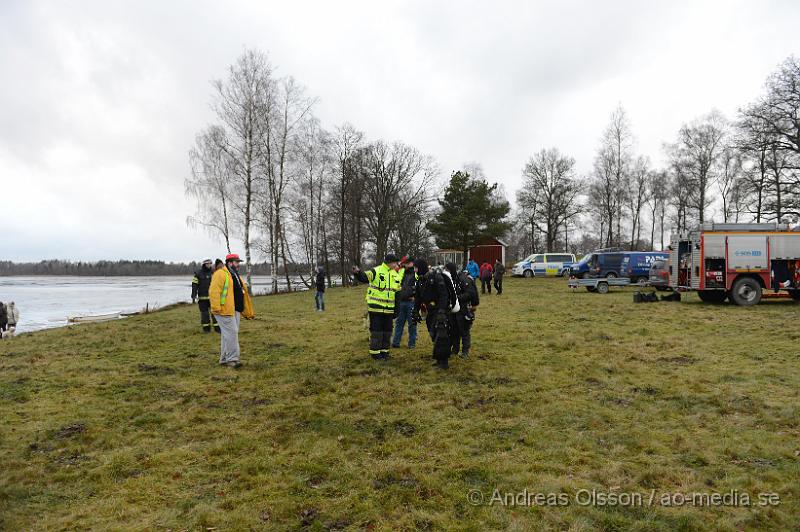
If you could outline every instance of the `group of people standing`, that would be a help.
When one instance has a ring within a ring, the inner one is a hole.
[[[472,276],[481,280],[481,293],[492,293],[492,280],[494,284],[496,295],[502,295],[502,289],[503,277],[506,271],[505,267],[501,261],[496,260],[493,267],[488,261],[484,261],[480,266],[472,259],[470,259],[467,268]]]
[[[471,346],[471,329],[480,300],[470,265],[461,272],[454,263],[448,263],[441,267],[430,268],[425,260],[406,257],[399,259],[393,254],[387,254],[382,263],[366,271],[354,266],[353,274],[356,279],[369,285],[366,294],[370,333],[369,354],[374,360],[388,360],[389,348],[399,348],[406,323],[409,330],[408,347],[415,348],[417,338],[416,326],[424,320],[433,345],[434,365],[441,369],[448,369],[450,356],[459,354],[465,358],[469,357]]]
[[[204,260],[200,270],[196,271],[192,283],[192,302],[198,301],[202,329],[206,333],[210,333],[212,329],[221,334],[221,344],[219,364],[228,367],[241,368],[240,351],[238,336],[241,318],[251,319],[255,317],[249,291],[245,282],[239,274],[240,259],[238,254],[227,254],[224,262],[218,258],[213,266],[211,259]]]
[[[408,348],[415,348],[417,340],[417,324],[424,321],[433,345],[434,366],[447,370],[452,354],[468,358],[471,350],[471,329],[480,300],[475,278],[481,278],[484,294],[487,282],[483,281],[487,270],[499,296],[502,292],[502,278],[506,268],[498,260],[493,267],[486,262],[480,267],[472,259],[462,271],[453,263],[430,268],[425,260],[387,254],[382,263],[366,271],[353,266],[353,275],[358,281],[368,284],[366,295],[370,334],[369,353],[374,360],[388,360],[390,347],[399,348],[407,324],[408,330]],[[210,259],[204,260],[200,269],[193,275],[191,300],[198,303],[202,330],[207,334],[213,330],[221,334],[220,358],[219,363],[224,366],[236,368],[241,366],[238,336],[241,318],[254,319],[253,307],[247,285],[239,274],[240,258],[235,254],[228,254],[224,262],[218,258],[214,265]],[[321,266],[315,272],[315,303],[317,311],[324,311],[325,274]]]
[[[14,302],[13,301],[7,304],[0,302],[0,338],[6,338],[9,334],[13,335],[20,317],[19,311]]]

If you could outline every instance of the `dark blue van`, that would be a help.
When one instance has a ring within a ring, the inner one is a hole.
[[[621,248],[607,248],[603,249],[599,249],[587,254],[571,266],[569,275],[578,278],[601,277],[620,277],[620,268],[623,255]]]
[[[589,253],[581,258],[579,261],[572,264],[569,271],[569,275],[579,278],[583,278],[587,276],[589,268],[588,262],[593,254]]]
[[[625,252],[621,265],[621,274],[626,277],[630,278],[630,283],[635,283],[649,278],[649,273],[650,267],[656,260],[668,260],[669,256],[667,252],[654,252]]]

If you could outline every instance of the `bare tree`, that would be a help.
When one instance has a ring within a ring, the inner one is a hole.
[[[253,49],[242,54],[229,70],[227,79],[214,81],[215,99],[212,106],[225,134],[218,136],[223,142],[220,148],[225,154],[230,176],[231,203],[241,224],[247,269],[247,285],[251,286],[253,232],[256,215],[255,206],[259,189],[264,177],[261,162],[261,150],[266,133],[264,115],[272,84],[272,67],[264,54]]]
[[[655,236],[657,222],[660,229],[660,249],[664,249],[664,224],[666,216],[666,207],[669,194],[668,174],[665,170],[649,172],[647,184],[648,191],[647,198],[647,202],[650,208],[651,229],[650,234],[650,240],[653,248],[655,248]]]
[[[326,211],[323,207],[323,198],[331,174],[330,135],[322,129],[317,119],[309,118],[303,125],[302,130],[297,137],[296,149],[298,169],[298,174],[292,192],[291,210],[295,231],[299,241],[297,245],[301,250],[303,261],[312,268],[327,261],[325,254],[326,245],[323,241],[327,235],[323,223]],[[306,286],[310,286],[310,281],[301,276],[301,280]]]
[[[542,150],[530,158],[523,171],[524,183],[517,195],[518,203],[526,210],[538,210],[538,219],[531,222],[545,235],[546,251],[553,251],[558,233],[568,221],[580,214],[581,208],[578,202],[580,183],[574,173],[575,160],[571,157],[562,154],[555,148]]]
[[[685,231],[694,220],[690,213],[692,190],[692,185],[690,177],[682,171],[682,167],[673,165],[671,169],[671,176],[669,192],[669,196],[672,201],[672,207],[674,207],[674,224],[679,231]]]
[[[759,224],[762,220],[770,181],[768,159],[773,139],[762,121],[753,116],[749,116],[744,112],[740,112],[741,117],[737,125],[737,135],[734,140],[735,145],[742,157],[742,171],[743,189],[749,199],[748,204],[750,213],[754,215],[754,219]]]
[[[766,85],[766,94],[755,103],[743,111],[744,116],[758,123],[770,136],[774,137],[777,150],[792,152],[795,156],[800,155],[800,59],[791,55],[768,77]]]
[[[374,241],[377,260],[386,254],[388,244],[393,228],[400,223],[404,215],[417,209],[418,204],[429,201],[428,190],[437,170],[431,158],[423,155],[415,148],[399,142],[388,144],[382,141],[372,143],[364,150],[363,169],[365,176],[363,194],[367,208],[364,216],[365,223]]]
[[[736,203],[733,196],[740,192],[740,184],[742,173],[742,161],[740,153],[733,146],[725,146],[722,151],[719,158],[719,177],[717,181],[718,186],[722,203],[723,222],[726,223],[739,213],[735,211]]]
[[[268,237],[265,250],[269,255],[274,271],[272,278],[273,291],[277,291],[278,286],[277,273],[278,264],[282,264],[288,289],[292,289],[288,266],[290,249],[288,249],[285,218],[287,207],[285,203],[287,188],[294,180],[300,170],[297,161],[298,134],[309,115],[315,100],[305,96],[305,90],[291,77],[276,80],[272,85],[272,91],[265,100],[264,117],[265,131],[260,148],[263,155],[261,161],[265,176],[264,184],[265,188],[261,203],[263,216],[262,220]]]
[[[224,240],[227,251],[231,252],[230,242],[232,237],[231,218],[231,199],[229,165],[222,147],[226,145],[225,131],[217,126],[212,126],[197,135],[195,146],[189,152],[191,171],[191,177],[185,181],[185,190],[188,195],[195,198],[197,202],[196,214],[187,218],[187,222],[191,227],[202,226],[214,237],[220,237]]]
[[[632,161],[632,153],[633,137],[625,109],[620,105],[612,114],[611,119],[604,133],[595,159],[592,189],[594,202],[603,214],[603,221],[606,228],[606,245],[621,245],[623,211],[628,191],[628,184]]]
[[[709,195],[709,189],[718,177],[718,159],[722,151],[727,128],[727,121],[717,110],[712,112],[688,124],[684,124],[679,131],[677,142],[668,146],[668,152],[670,159],[678,174],[685,179],[685,183],[688,187],[690,206],[696,210],[698,214],[699,223],[703,223],[705,219],[705,213],[711,202]]]
[[[629,181],[629,190],[626,196],[627,200],[627,205],[631,218],[631,229],[630,250],[638,250],[641,237],[641,213],[645,203],[648,201],[649,191],[648,184],[650,179],[649,158],[640,155],[633,163]]]
[[[348,205],[361,202],[361,195],[354,196],[358,189],[354,157],[357,151],[362,147],[364,135],[350,124],[346,123],[341,126],[337,127],[333,139],[333,146],[335,161],[337,165],[335,176],[336,201],[334,207],[338,221],[338,229],[337,250],[343,285],[346,285],[349,279],[347,263],[348,257],[348,225],[354,221],[359,228],[353,232],[357,238],[360,234],[361,217],[357,215],[353,221],[353,209],[347,209]],[[352,262],[358,264],[361,260]]]

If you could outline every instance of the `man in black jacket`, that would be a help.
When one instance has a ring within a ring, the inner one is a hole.
[[[476,282],[467,271],[462,271],[454,277],[455,281],[454,283],[459,303],[460,311],[452,315],[453,327],[455,333],[451,335],[452,339],[452,355],[458,355],[460,350],[462,358],[468,358],[471,346],[471,328],[474,322],[475,316],[475,310],[480,302]]]
[[[324,300],[325,284],[325,276],[323,266],[318,266],[315,281],[316,292],[315,296],[316,310],[321,312],[325,310]]]
[[[412,319],[414,307],[414,298],[416,287],[417,277],[414,266],[414,258],[404,257],[401,260],[401,278],[400,289],[395,298],[395,326],[392,344],[392,348],[399,348],[402,338],[403,331],[406,321],[408,324],[408,330],[409,334],[408,345],[409,349],[414,349],[417,337],[417,323]]]
[[[191,297],[192,303],[198,301],[201,325],[204,333],[211,333],[212,322],[216,332],[220,332],[219,326],[213,318],[210,311],[209,289],[213,273],[211,259],[207,259],[203,261],[201,269],[195,272],[192,282],[192,288]]]
[[[502,288],[503,278],[505,271],[505,267],[499,259],[495,261],[493,277],[494,277],[494,286],[496,291],[496,295],[502,295]]]
[[[420,309],[415,308],[415,315],[419,316],[420,311],[426,313],[426,326],[433,342],[433,357],[436,361],[435,365],[440,369],[448,369],[451,349],[449,313],[455,300],[455,295],[452,283],[445,275],[435,269],[428,271],[427,263],[420,258],[415,264],[420,279],[417,285],[415,299]]]

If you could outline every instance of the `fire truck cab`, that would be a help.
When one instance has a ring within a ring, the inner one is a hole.
[[[796,301],[800,301],[800,232],[790,230],[787,224],[766,223],[732,224],[707,223],[701,225],[699,229],[682,233],[672,233],[669,248],[669,287],[679,291],[697,291],[702,302],[721,303],[729,298],[732,303],[742,306],[756,305],[761,299],[763,291],[786,292]]]

